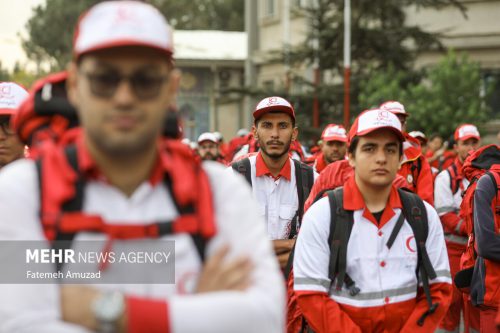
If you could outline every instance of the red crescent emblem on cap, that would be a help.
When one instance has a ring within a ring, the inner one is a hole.
[[[268,105],[272,105],[277,104],[277,99],[276,97],[272,97],[268,99]]]
[[[11,93],[11,86],[9,85],[4,85],[0,86],[0,98],[5,98],[3,97],[12,98]]]
[[[388,111],[382,110],[381,109],[378,113],[377,120],[387,120],[389,118]]]
[[[417,250],[412,249],[410,245],[411,240],[414,239],[414,236],[411,236],[407,238],[406,242],[406,246],[409,251],[413,253],[417,252],[415,251]]]

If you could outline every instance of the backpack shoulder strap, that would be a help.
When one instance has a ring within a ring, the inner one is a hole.
[[[330,233],[328,239],[330,247],[329,276],[332,284],[333,284],[336,278],[336,289],[340,290],[345,281],[352,295],[353,294],[357,294],[360,290],[355,287],[353,280],[346,274],[347,262],[347,248],[353,224],[353,212],[344,210],[343,205],[343,188],[341,187],[327,193],[330,206],[330,212],[331,216],[330,221]]]
[[[446,169],[447,173],[449,174],[450,180],[450,187],[453,194],[455,194],[458,190],[460,187],[460,179],[456,176],[458,176],[458,171],[456,166],[454,162],[453,164]]]
[[[234,171],[238,172],[243,175],[251,187],[252,186],[251,169],[250,161],[248,157],[241,160],[232,163],[231,167],[232,167]]]
[[[314,182],[314,173],[313,168],[299,161],[292,159],[294,163],[295,167],[295,171],[296,185],[299,204],[299,217],[302,218],[304,211],[304,207],[305,201],[308,197]]]
[[[426,250],[426,242],[428,235],[428,220],[426,207],[422,199],[413,193],[402,189],[398,189],[403,208],[402,210],[413,231],[417,248],[418,255],[417,274],[420,273],[420,279],[422,282],[424,291],[429,308],[421,317],[417,322],[418,326],[423,326],[426,317],[434,312],[439,304],[440,303],[432,303],[432,300],[430,292],[429,280],[434,279],[437,277]]]
[[[417,180],[419,177],[422,167],[422,162],[421,158],[423,157],[418,157],[415,161],[411,162],[411,166],[410,169],[413,180],[412,181],[414,187],[416,188],[417,186]]]

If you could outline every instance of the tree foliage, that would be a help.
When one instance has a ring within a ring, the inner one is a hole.
[[[1,61],[0,63],[0,82],[3,81],[9,81],[10,79],[10,75],[7,69],[5,68],[3,68]]]
[[[187,1],[179,0],[175,1],[169,0],[150,0],[150,2],[157,6],[165,15],[169,20],[170,24],[177,29],[186,30],[213,30],[236,31],[244,31],[244,0],[193,0]]]
[[[448,4],[454,4],[463,10],[462,6],[455,0],[382,0],[378,1],[366,0],[352,0],[351,9],[351,56],[353,61],[352,74],[356,77],[367,73],[366,68],[385,69],[391,66],[398,70],[411,70],[416,55],[419,51],[440,47],[438,36],[424,31],[417,26],[409,26],[405,24],[406,19],[405,8],[411,5],[430,7],[438,7]],[[292,52],[291,57],[294,61],[312,63],[317,60],[322,71],[329,70],[335,75],[342,75],[343,67],[344,17],[344,6],[345,0],[314,0],[304,11],[308,19],[310,28],[306,41]],[[314,45],[315,39],[318,44],[318,49]]]
[[[46,3],[35,7],[32,15],[27,24],[28,37],[23,40],[23,47],[29,59],[38,64],[47,64],[54,70],[63,69],[71,58],[71,50],[74,28],[80,14],[94,4],[103,0],[46,0]],[[184,29],[243,30],[243,22],[244,2],[240,0],[193,0],[189,1],[179,0],[148,0],[154,5],[167,17],[171,25],[178,29]]]
[[[424,71],[421,80],[414,82],[408,81],[408,72],[394,70],[374,72],[372,76],[361,85],[360,103],[367,106],[376,106],[386,100],[397,100],[403,103],[410,116],[409,121],[409,130],[421,130],[427,133],[438,133],[447,138],[458,125],[469,122],[480,125],[486,121],[490,112],[486,104],[488,94],[481,93],[482,79],[479,64],[471,61],[464,55],[458,56],[451,50],[438,64]]]
[[[351,0],[351,15],[351,118],[368,106],[358,100],[360,85],[368,79],[374,71],[397,72],[408,73],[403,77],[399,78],[400,82],[395,82],[393,87],[384,87],[385,90],[391,89],[398,90],[400,83],[404,86],[419,79],[419,73],[413,70],[414,61],[419,52],[432,49],[443,49],[439,39],[439,35],[426,32],[417,26],[406,25],[406,10],[408,6],[435,8],[452,5],[465,15],[465,8],[458,0],[382,0],[378,1],[368,0]],[[342,89],[343,82],[337,78],[342,78],[344,69],[343,57],[344,29],[344,0],[314,0],[304,10],[309,26],[307,37],[303,44],[291,49],[290,55],[282,55],[282,59],[290,59],[292,65],[312,64],[319,63],[320,81],[318,86],[310,85],[320,101],[320,124],[331,120],[332,114],[338,122],[342,121],[343,100]],[[338,80],[324,80],[325,76]],[[311,107],[304,110],[310,115]]]

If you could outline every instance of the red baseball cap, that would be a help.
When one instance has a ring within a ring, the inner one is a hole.
[[[462,140],[462,141],[466,140],[470,138],[474,138],[478,140],[480,140],[480,134],[476,126],[471,124],[464,124],[462,125],[458,126],[454,134],[454,138],[456,142],[457,141]]]
[[[173,33],[164,16],[154,7],[148,4],[137,1],[107,1],[96,4],[92,7],[80,17],[75,30],[73,45],[73,53],[76,60],[83,54],[99,50],[122,46],[142,46],[154,48],[164,52],[170,58],[173,54]]]
[[[368,110],[361,113],[355,120],[349,132],[348,138],[350,143],[354,137],[359,136],[363,136],[377,130],[385,128],[393,131],[398,137],[401,141],[405,141],[405,138],[401,130],[401,123],[397,117],[392,113],[386,110],[376,109]]]
[[[397,101],[388,101],[383,103],[382,103],[379,108],[379,109],[383,110],[388,111],[396,115],[400,115],[408,117],[409,115],[406,111],[404,105]]]
[[[341,125],[334,124],[330,124],[328,125],[327,125],[323,132],[321,136],[321,140],[325,142],[332,141],[348,142],[347,141],[347,134],[345,128]]]
[[[295,120],[295,114],[294,109],[288,101],[281,97],[274,96],[272,97],[267,97],[260,101],[257,105],[253,113],[254,120],[256,120],[266,113],[273,111],[278,112],[282,112],[288,114]]]
[[[28,97],[28,93],[25,88],[13,82],[0,82],[0,115],[6,115],[10,116],[16,113],[18,108],[24,100]]]

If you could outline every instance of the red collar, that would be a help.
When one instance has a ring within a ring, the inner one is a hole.
[[[463,169],[463,164],[460,160],[458,156],[457,156],[454,161],[454,163],[457,169],[457,175],[459,176],[463,176],[463,172],[462,167]]]
[[[77,151],[78,164],[81,172],[85,175],[91,179],[100,179],[107,180],[99,167],[93,159],[89,151],[84,142],[84,134],[82,133],[76,137],[75,143]],[[156,185],[163,180],[164,174],[166,170],[165,158],[162,158],[162,156],[158,156],[157,160],[150,175],[149,181],[152,186]]]
[[[355,177],[349,177],[344,185],[344,193],[343,197],[344,203],[344,209],[349,210],[355,210],[364,209],[363,217],[369,220],[373,223],[380,229],[384,225],[395,215],[393,209],[398,208],[402,208],[402,206],[398,191],[394,185],[392,185],[389,197],[388,202],[383,212],[380,221],[380,225],[376,220],[373,215],[367,208],[362,195],[355,181]]]
[[[260,152],[259,152],[256,157],[256,177],[265,176],[269,176],[275,179],[276,180],[280,178],[281,177],[283,177],[289,181],[291,181],[291,169],[290,158],[288,158],[277,176],[275,177],[272,175],[264,161]]]
[[[327,164],[325,160],[324,155],[323,153],[319,153],[316,159],[316,169],[317,173],[319,173],[325,169],[328,164]]]

